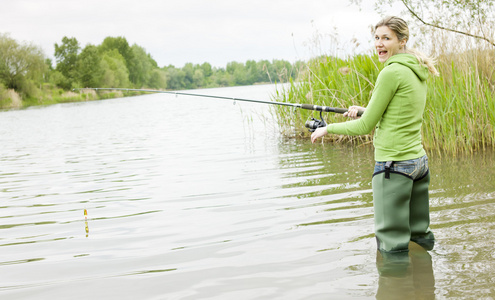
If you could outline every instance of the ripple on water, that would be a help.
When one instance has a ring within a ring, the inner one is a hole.
[[[4,128],[0,153],[0,280],[1,299],[72,298],[169,299],[347,299],[352,298],[371,299],[394,291],[417,292],[410,284],[434,274],[434,281],[423,282],[441,298],[460,298],[472,294],[487,299],[492,285],[493,255],[495,179],[493,157],[430,158],[432,175],[431,194],[432,226],[439,246],[432,252],[410,251],[411,266],[402,278],[385,277],[376,270],[383,266],[375,251],[371,181],[373,149],[311,144],[306,141],[281,139],[261,122],[245,122],[245,116],[257,105],[233,106],[183,97],[150,96],[54,106],[33,110],[1,112],[0,128]],[[195,120],[195,133],[189,133],[177,123],[187,117]],[[252,98],[268,97],[262,87],[243,87],[249,90],[261,89],[263,94],[253,93]],[[197,111],[183,112],[184,101],[197,106]],[[238,93],[241,89],[212,90],[208,93]]]

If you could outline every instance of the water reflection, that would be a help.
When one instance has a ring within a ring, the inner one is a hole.
[[[383,255],[377,250],[376,266],[379,274],[378,288],[376,298],[380,300],[397,299],[435,299],[435,280],[432,265],[432,258],[430,254],[421,247],[411,242],[409,248],[409,253]]]
[[[429,252],[413,243],[406,262],[385,260],[379,254],[376,263],[379,287],[376,295],[377,299],[434,299],[436,295],[451,298],[462,298],[466,295],[475,291],[481,298],[493,296],[493,287],[495,283],[492,275],[495,262],[493,252],[493,237],[495,232],[495,154],[492,150],[479,153],[453,156],[430,153],[430,164],[432,175],[432,183],[430,192],[431,227],[436,236],[438,243],[433,251]],[[374,247],[372,199],[370,185],[373,161],[372,154],[368,149],[360,147],[346,147],[326,145],[310,148],[303,143],[286,144],[279,152],[292,154],[280,159],[281,168],[293,171],[287,173],[286,177],[291,179],[289,184],[284,185],[284,194],[288,197],[296,198],[304,201],[294,201],[290,209],[310,211],[305,222],[299,223],[299,227],[314,227],[328,230],[336,240],[346,242],[333,245],[327,249],[340,249],[344,247],[355,249],[368,245]],[[338,228],[346,230],[346,235],[341,235]],[[436,267],[434,276],[432,261]]]
[[[87,215],[87,211],[88,210],[84,209],[85,224],[85,228],[86,236],[87,238],[89,235],[89,229]]]

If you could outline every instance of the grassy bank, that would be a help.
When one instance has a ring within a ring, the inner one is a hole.
[[[30,106],[43,105],[49,105],[61,103],[76,102],[99,100],[123,97],[128,96],[136,95],[139,93],[129,92],[124,93],[120,91],[96,91],[91,89],[87,89],[76,92],[63,90],[65,89],[58,88],[50,84],[44,84],[37,90],[34,97],[23,97],[18,93],[11,89],[7,89],[0,87],[0,109],[16,109],[25,108]]]
[[[489,148],[495,148],[495,59],[493,51],[474,50],[466,52],[439,56],[437,66],[442,76],[428,79],[427,107],[424,114],[423,141],[425,148],[431,151],[454,153],[471,152]],[[332,57],[320,57],[309,62],[299,82],[293,84],[283,92],[276,95],[277,100],[295,103],[304,103],[340,107],[348,107],[352,105],[366,106],[370,98],[374,83],[383,66],[374,55],[360,55],[343,60]],[[310,116],[319,116],[314,112],[303,110],[288,110],[282,107],[276,107],[274,112],[282,127],[284,135],[307,138],[310,134],[304,126]],[[368,144],[373,140],[371,135],[355,137],[331,135],[325,138],[326,141]],[[341,115],[325,114],[326,122],[341,122],[346,121]]]

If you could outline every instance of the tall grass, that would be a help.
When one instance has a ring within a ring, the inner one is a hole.
[[[430,77],[428,81],[427,105],[424,114],[423,133],[423,143],[426,149],[440,153],[460,153],[471,152],[489,148],[495,148],[495,55],[493,50],[474,49],[455,53],[443,53],[438,56],[437,66],[440,72],[440,77]],[[293,82],[283,91],[274,96],[279,101],[343,107],[354,105],[366,106],[370,98],[377,76],[383,67],[374,54],[353,56],[346,59],[324,56],[311,60],[297,82]],[[318,116],[315,112],[303,110],[292,110],[276,106],[273,111],[282,127],[283,133],[288,136],[307,138],[310,134],[304,126],[311,115]],[[372,134],[365,136],[355,137],[332,135],[325,137],[325,141],[369,144],[372,140]],[[341,115],[325,114],[326,123],[347,121]]]
[[[423,135],[425,147],[439,152],[443,150],[450,153],[465,152],[471,152],[488,148],[495,148],[495,99],[494,95],[495,87],[495,59],[493,51],[474,50],[454,55],[445,55],[440,58],[438,66],[441,76],[430,81],[428,86],[429,90],[426,110],[424,118]]]

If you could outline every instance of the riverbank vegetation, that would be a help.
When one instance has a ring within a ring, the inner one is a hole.
[[[82,101],[109,98],[119,94],[104,92],[79,94],[73,93],[71,89],[88,87],[111,88],[140,88],[176,90],[258,84],[262,83],[279,82],[281,78],[296,78],[299,67],[303,62],[290,63],[283,60],[234,62],[228,63],[225,68],[217,68],[206,62],[202,64],[187,63],[181,68],[171,65],[159,67],[157,63],[145,49],[136,44],[131,46],[124,37],[106,37],[100,45],[87,44],[83,49],[76,38],[64,37],[60,43],[55,43],[54,50],[55,63],[48,59],[40,48],[30,43],[20,43],[6,34],[0,34],[0,108],[17,108],[34,105],[42,105],[73,101]]]

